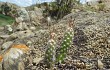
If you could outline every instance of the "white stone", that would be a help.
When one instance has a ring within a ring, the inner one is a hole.
[[[23,18],[22,17],[19,17],[15,18],[15,20],[18,24],[19,23],[23,21]]]
[[[37,57],[33,59],[33,62],[37,64],[42,60],[44,59],[40,57],[41,58]]]
[[[36,28],[32,26],[31,25],[30,30],[36,30]]]
[[[99,69],[103,69],[104,65],[101,60],[98,60],[98,67]]]

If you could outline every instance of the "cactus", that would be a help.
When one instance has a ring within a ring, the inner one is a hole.
[[[69,26],[64,35],[64,39],[61,45],[61,47],[59,51],[59,53],[58,52],[56,52],[56,48],[55,48],[57,46],[56,41],[54,39],[55,34],[54,33],[53,34],[51,34],[51,39],[49,41],[47,45],[48,46],[48,49],[46,50],[46,60],[47,60],[47,62],[51,68],[53,68],[56,62],[60,62],[61,63],[64,60],[64,58],[66,58],[67,52],[69,48],[72,45],[73,35],[75,35],[73,34],[73,28],[72,28],[72,24],[71,23],[69,23]],[[50,69],[53,70],[53,69]],[[72,22],[72,21],[71,21]],[[58,53],[58,54],[57,53]]]
[[[56,60],[58,60],[56,61],[61,63],[64,59],[66,56],[67,52],[69,48],[72,44],[73,37],[74,33],[73,32],[73,28],[71,26],[73,25],[69,24],[69,26],[67,30],[64,35],[64,39],[61,45],[61,47]]]
[[[54,39],[53,40],[54,33],[51,34],[51,39],[49,40],[47,45],[48,47],[46,51],[46,60],[49,64],[50,67],[53,68],[55,63],[56,57],[55,58],[56,52],[55,51],[56,43]]]

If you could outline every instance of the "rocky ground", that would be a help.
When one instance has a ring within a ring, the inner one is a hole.
[[[32,14],[26,16],[31,16],[31,18],[26,18],[31,20],[29,21],[23,21],[23,20],[19,18],[15,19],[18,21],[14,23],[14,24],[10,26],[10,25],[2,27],[0,27],[0,44],[2,48],[6,48],[7,47],[13,43],[21,43],[25,44],[30,47],[31,51],[29,55],[26,58],[28,59],[24,61],[25,63],[25,70],[49,70],[48,66],[46,66],[46,64],[44,61],[44,57],[47,46],[47,43],[50,38],[49,36],[51,31],[55,32],[57,34],[56,38],[57,38],[58,45],[59,47],[61,43],[60,42],[67,27],[68,23],[72,16],[72,19],[75,19],[74,24],[74,28],[73,28],[75,33],[74,34],[73,44],[69,50],[68,49],[67,57],[64,62],[64,63],[55,65],[55,70],[99,70],[109,70],[110,68],[110,13],[106,13],[102,12],[99,13],[87,11],[81,11],[74,13],[69,14],[62,19],[58,21],[52,20],[50,22],[46,22],[46,18],[43,18],[42,14],[41,12],[39,16],[39,12],[36,15],[35,11],[39,11],[39,10],[35,9],[37,10],[29,12],[28,13]]]

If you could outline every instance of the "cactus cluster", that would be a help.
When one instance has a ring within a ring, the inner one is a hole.
[[[56,35],[54,34],[55,35],[52,34],[51,38],[52,37],[49,41],[47,45],[48,47],[48,49],[46,51],[46,59],[49,64],[49,65],[53,65],[50,67],[53,67],[55,63],[61,63],[64,59],[65,57],[66,59],[67,52],[69,48],[72,44],[72,43],[74,32],[71,24],[69,24],[69,26],[66,31],[64,35],[64,38],[60,48],[58,49],[60,49],[57,53],[56,50],[57,50],[56,47],[57,46],[56,42],[53,37],[54,36]]]

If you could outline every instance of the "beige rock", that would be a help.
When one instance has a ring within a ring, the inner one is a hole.
[[[98,59],[97,63],[98,61],[98,67],[99,69],[103,69],[104,67],[104,65],[101,60]]]
[[[18,65],[18,70],[25,70],[24,65],[24,63],[23,62],[19,62]]]
[[[2,70],[2,63],[0,61],[0,70]]]
[[[12,46],[13,42],[11,41],[7,41],[9,42],[5,42],[2,46],[3,49],[5,50],[10,47],[11,44]]]
[[[31,25],[30,30],[34,30],[33,31],[37,29],[33,26],[32,27]]]
[[[28,37],[30,37],[34,36],[34,33],[33,32],[29,30],[24,30],[26,31],[22,31],[16,32],[18,38],[21,39]]]
[[[40,57],[37,57],[33,59],[33,62],[37,64],[42,60],[44,59]]]
[[[28,28],[28,27],[25,22],[20,22],[16,28],[20,30],[27,30]]]
[[[30,19],[29,15],[25,8],[22,7],[18,9],[18,14],[21,18],[22,16],[23,21],[29,21]]]
[[[15,18],[15,20],[18,24],[19,23],[23,21],[23,18],[21,17],[17,17],[19,18]]]
[[[4,29],[9,32],[12,32],[13,30],[11,26],[12,25],[6,25]]]
[[[11,35],[0,35],[0,38],[3,38],[4,39],[9,37]]]

